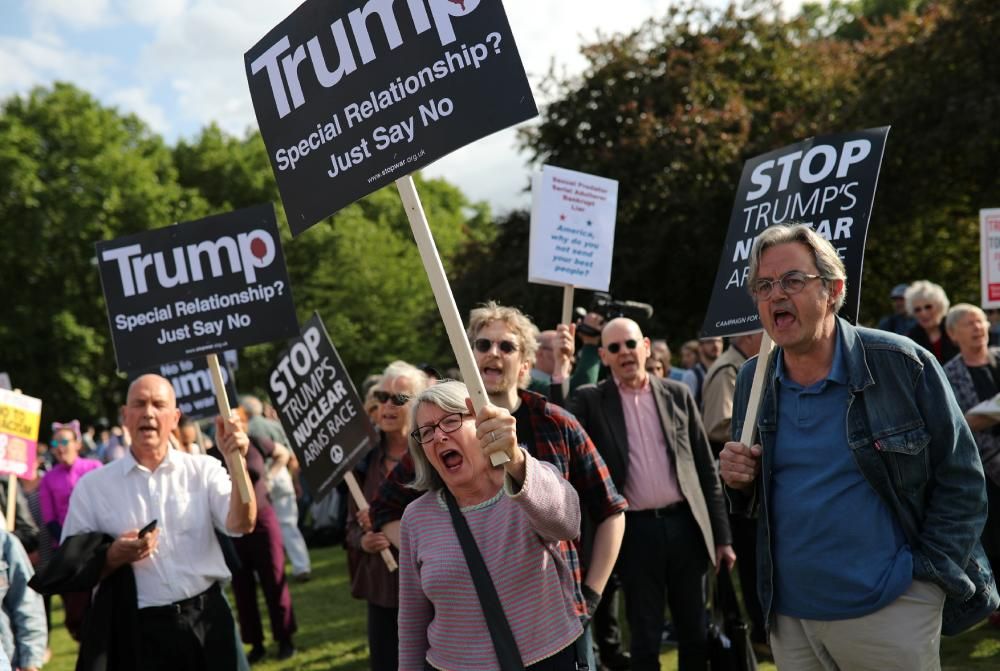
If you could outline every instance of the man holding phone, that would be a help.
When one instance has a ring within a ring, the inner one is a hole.
[[[249,502],[244,502],[219,461],[170,449],[169,438],[180,417],[172,385],[159,375],[145,375],[132,382],[122,414],[133,443],[123,458],[82,477],[72,495],[62,539],[85,532],[100,532],[116,538],[107,551],[103,575],[107,577],[125,565],[130,565],[135,577],[141,646],[145,669],[236,669],[236,641],[232,614],[222,594],[220,582],[231,577],[213,530],[237,536],[252,531],[256,518],[256,502],[252,490]],[[225,454],[246,453],[250,442],[238,417],[216,420],[216,442]]]

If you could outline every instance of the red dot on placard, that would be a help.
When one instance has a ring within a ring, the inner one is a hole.
[[[250,246],[252,254],[259,259],[262,259],[267,253],[267,245],[260,237],[252,239]]]

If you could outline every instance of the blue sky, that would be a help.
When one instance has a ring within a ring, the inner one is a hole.
[[[301,2],[291,0],[0,0],[0,99],[26,92],[35,86],[66,80],[90,92],[105,104],[135,113],[170,142],[193,135],[212,120],[230,133],[241,135],[255,123],[243,67],[243,53]],[[508,0],[504,4],[531,82],[536,85],[551,63],[566,73],[580,72],[584,63],[578,48],[598,35],[629,30],[673,4],[668,0]],[[449,179],[474,200],[487,200],[497,212],[530,205],[526,189],[532,167],[516,148],[512,129],[478,141],[431,165],[424,173]],[[799,6],[801,0],[785,0],[786,11]],[[545,102],[536,89],[538,103]]]

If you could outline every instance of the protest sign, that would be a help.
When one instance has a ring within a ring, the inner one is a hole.
[[[6,389],[0,391],[0,473],[15,475],[27,479],[34,479],[37,449],[37,443],[42,403],[40,399]]]
[[[436,0],[401,2],[382,0],[307,0],[245,53],[245,67],[257,120],[278,184],[293,236],[356,200],[480,138],[537,115],[537,109],[500,0]]]
[[[176,361],[151,368],[130,375],[130,381],[146,373],[155,373],[167,379],[174,389],[178,409],[188,418],[196,420],[214,416],[217,412],[213,380],[208,361],[203,358]],[[234,368],[230,362],[236,360],[236,350],[227,350],[220,362],[221,374],[225,387],[227,398],[237,398],[238,394],[235,382]]]
[[[529,251],[529,282],[557,284],[608,292],[610,281],[615,227],[618,185],[617,181],[588,174],[545,165],[541,174],[533,179],[532,187],[533,203],[531,217]]]
[[[273,208],[267,204],[97,243],[97,256],[118,369],[129,371],[287,337],[297,333],[297,323]]]
[[[366,510],[369,506],[352,472],[353,467],[374,445],[375,438],[368,416],[363,410],[363,403],[333,345],[318,312],[304,326],[301,333],[280,356],[268,377],[268,393],[295,452],[314,500],[320,500],[342,481],[346,481],[359,511]],[[387,548],[380,553],[389,570],[395,571],[397,566],[391,551]]]
[[[981,209],[980,213],[981,235],[981,271],[982,305],[983,309],[995,309],[1000,308],[1000,209]]]
[[[268,374],[268,393],[296,453],[308,486],[317,501],[327,494],[373,445],[370,423],[357,392],[338,355],[318,314],[314,314],[304,326],[300,336],[292,339]]]
[[[757,309],[747,289],[750,250],[757,235],[771,225],[794,222],[807,224],[833,244],[845,264],[847,272],[847,296],[840,315],[854,322],[858,315],[864,247],[882,158],[889,126],[856,132],[815,137],[748,160],[741,176],[718,271],[702,330],[701,336],[729,336],[762,330]]]

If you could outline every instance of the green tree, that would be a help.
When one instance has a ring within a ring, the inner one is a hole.
[[[4,243],[0,248],[0,284],[3,288],[3,306],[0,321],[0,366],[10,372],[13,383],[26,393],[43,398],[43,426],[52,418],[110,416],[122,399],[122,380],[117,376],[96,263],[94,242],[190,218],[203,212],[204,201],[176,184],[176,173],[168,147],[137,118],[99,105],[91,96],[68,84],[58,84],[7,100],[0,109],[0,214]]]

